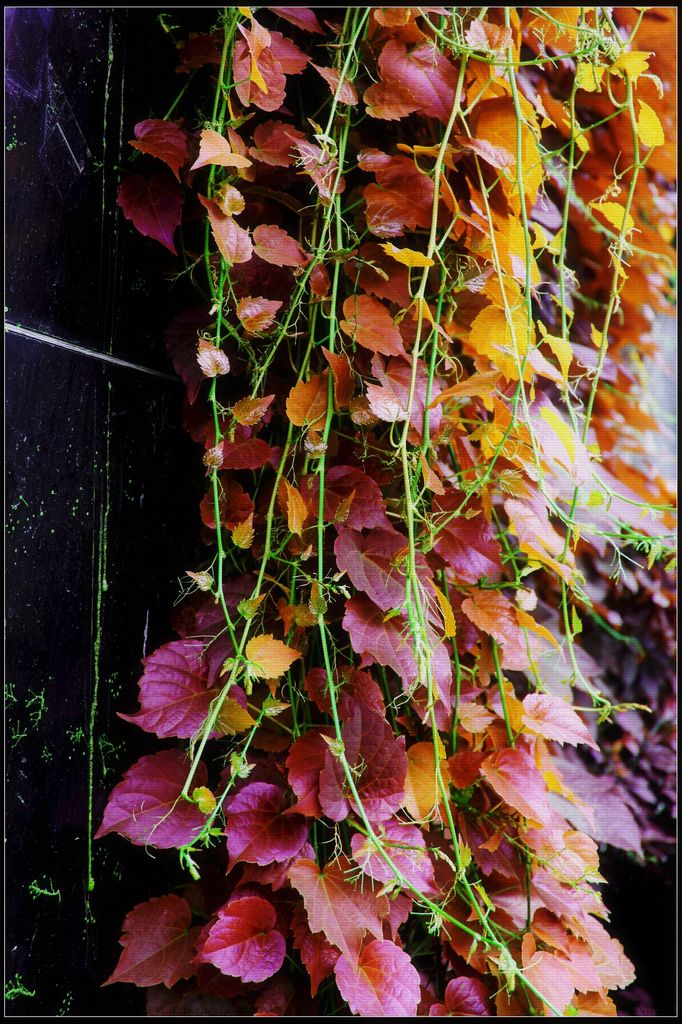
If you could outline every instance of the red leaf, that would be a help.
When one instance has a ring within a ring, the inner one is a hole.
[[[381,610],[366,597],[359,595],[347,601],[343,627],[349,634],[353,650],[369,663],[374,662],[390,667],[400,676],[405,690],[409,690],[419,675],[413,651],[413,646],[407,623],[403,616],[395,616],[385,621]],[[431,633],[432,664],[435,680],[441,698],[449,709],[450,703],[449,693],[452,679],[451,665],[446,647]]]
[[[223,459],[222,468],[235,470],[248,469],[257,469],[267,464],[272,456],[273,451],[266,442],[258,438],[251,438],[232,442],[225,440],[222,443]]]
[[[230,859],[230,869],[237,863],[241,861],[264,865],[294,857],[300,850],[307,838],[307,825],[305,819],[297,814],[283,815],[286,805],[285,789],[273,784],[262,782],[252,782],[243,787],[229,802],[226,819],[227,846]]]
[[[373,678],[367,672],[351,670],[345,674],[343,679],[336,680],[339,687],[337,698],[339,713],[342,719],[349,717],[355,704],[359,701],[363,702],[372,710],[382,715],[386,712],[381,690]],[[329,712],[331,707],[327,690],[327,675],[324,669],[312,669],[307,673],[304,684],[306,691],[321,711]]]
[[[415,1017],[420,998],[420,977],[408,954],[392,941],[371,941],[362,951],[357,961],[345,955],[341,956],[335,967],[336,980],[339,991],[348,1004],[352,1012],[366,1017]]]
[[[379,244],[371,241],[362,245],[357,252],[357,259],[352,255],[344,262],[344,271],[357,288],[380,299],[385,299],[398,305],[402,308],[406,308],[410,305],[409,280],[408,268],[399,264],[385,253]]]
[[[375,530],[363,535],[352,529],[340,528],[334,547],[338,570],[347,573],[354,587],[369,596],[376,605],[384,611],[402,607],[405,601],[407,540],[403,535],[394,531]],[[424,558],[420,556],[418,560],[418,572],[426,577],[432,574]]]
[[[276,314],[282,306],[282,302],[268,300],[262,297],[249,297],[242,298],[237,306],[237,315],[245,329],[250,333],[261,333],[268,330],[273,324]]]
[[[345,517],[339,521],[339,526],[344,525],[356,530],[376,527],[390,529],[391,525],[386,513],[384,501],[376,481],[355,466],[340,465],[332,467],[326,474],[324,502],[324,521],[335,523],[342,504],[346,512]],[[317,515],[319,488],[319,476],[315,475],[304,477],[301,483],[301,491],[313,514]]]
[[[305,254],[298,242],[285,231],[276,225],[258,224],[253,233],[256,254],[265,261],[274,265],[280,266],[303,267],[309,262],[309,256]]]
[[[371,351],[389,355],[404,356],[405,352],[402,337],[389,312],[379,300],[367,295],[354,295],[345,300],[343,307],[344,319],[339,322],[340,328],[358,344]]]
[[[184,163],[188,157],[188,133],[173,122],[157,119],[148,119],[137,123],[134,128],[135,140],[130,140],[130,145],[141,152],[156,157],[166,163],[179,181],[179,169]]]
[[[367,225],[371,232],[381,237],[401,236],[406,229],[412,231],[419,227],[430,227],[433,202],[433,183],[430,177],[417,169],[412,159],[402,156],[390,156],[374,149],[369,149],[359,153],[358,162],[361,169],[376,173],[376,184],[368,184],[364,190],[364,198],[367,205],[366,214]]]
[[[118,192],[117,201],[127,219],[131,221],[140,234],[156,239],[172,253],[177,255],[173,242],[174,231],[180,223],[183,196],[180,186],[165,174],[154,174],[148,180],[139,175],[131,175],[123,178]]]
[[[444,994],[444,1004],[437,1003],[431,1006],[428,1016],[491,1016],[489,1005],[489,995],[484,984],[477,979],[463,976],[449,981]]]
[[[523,721],[527,730],[546,739],[573,745],[586,744],[599,751],[599,749],[581,718],[568,703],[550,694],[528,694],[523,701]]]
[[[139,683],[141,710],[131,715],[119,713],[119,717],[163,738],[173,737],[189,738],[200,729],[206,719],[211,701],[217,696],[218,690],[209,689],[202,643],[197,641],[179,640],[164,645],[143,661],[145,671]]]
[[[249,152],[253,158],[271,166],[284,167],[290,167],[296,160],[295,143],[305,141],[305,135],[296,128],[278,120],[272,120],[258,126],[254,132],[254,146],[250,147]]]
[[[244,982],[261,982],[276,973],[283,964],[286,952],[286,940],[276,926],[277,914],[272,904],[258,896],[245,896],[230,901],[218,911],[218,920],[210,928],[201,945],[196,962],[214,964],[223,974],[240,978]]]
[[[172,359],[175,371],[184,381],[187,391],[187,399],[190,405],[194,403],[202,383],[206,380],[197,361],[198,333],[208,328],[210,324],[208,305],[187,310],[175,317],[166,328],[164,339],[167,354]]]
[[[199,200],[207,211],[214,239],[221,254],[229,266],[248,262],[252,258],[253,247],[247,231],[239,226],[233,218],[223,213],[216,203],[199,195]]]
[[[458,72],[436,46],[427,42],[420,44],[408,53],[404,42],[392,38],[386,44],[379,58],[381,85],[374,85],[365,91],[364,98],[371,116],[388,119],[400,118],[411,112],[419,112],[447,123],[452,109]]]
[[[363,703],[357,703],[341,729],[347,761],[352,769],[357,769],[355,784],[363,806],[372,821],[383,821],[399,808],[403,799],[407,765],[404,737],[396,738],[384,717],[371,710]],[[356,808],[355,799],[349,794],[344,772],[338,760],[329,751],[319,778],[319,798],[322,809],[326,816],[337,822],[347,817],[349,806]]]
[[[221,474],[219,492],[219,509],[220,521],[228,530],[233,530],[254,512],[254,505],[250,497],[236,480],[229,479],[226,475]],[[211,488],[203,498],[200,507],[202,522],[210,529],[216,529],[213,489]]]
[[[385,896],[378,897],[367,885],[363,890],[352,885],[345,877],[345,872],[351,869],[350,862],[344,858],[328,862],[321,871],[313,860],[302,859],[295,863],[289,873],[291,884],[303,897],[311,933],[323,932],[327,940],[352,959],[358,956],[366,931],[379,938],[383,933],[382,920],[388,913],[388,902]]]
[[[453,512],[461,507],[465,496],[453,488],[447,488],[444,495],[435,495],[432,501],[433,524],[438,530],[435,550],[455,571],[457,578],[463,582],[476,583],[483,577],[496,581],[501,578],[501,547],[495,536],[495,531],[482,512],[469,502],[457,517],[451,518]]]
[[[313,934],[310,930],[304,906],[299,903],[294,909],[291,925],[294,938],[293,944],[300,954],[301,960],[309,973],[311,984],[311,996],[315,997],[321,982],[332,974],[335,965],[340,955],[339,951],[330,944],[321,932]]]
[[[289,784],[298,798],[293,809],[302,814],[318,818],[323,814],[319,798],[319,776],[326,763],[329,748],[324,736],[333,734],[328,729],[320,730],[310,729],[293,743],[286,760]]]
[[[195,973],[191,961],[194,954],[194,943],[199,931],[198,927],[190,930],[192,913],[188,903],[177,895],[170,894],[138,904],[125,918],[120,942],[124,949],[115,970],[103,984],[104,986],[119,982],[132,983],[141,988],[161,984],[170,989],[178,980],[190,978]]]
[[[546,785],[531,756],[520,748],[514,749],[505,748],[485,759],[481,765],[480,772],[495,792],[508,804],[526,818],[542,825],[551,821],[552,813],[548,803]]]
[[[185,845],[197,836],[204,824],[204,816],[197,806],[180,798],[190,764],[182,751],[173,749],[142,757],[125,774],[122,781],[112,791],[104,813],[103,822],[94,838],[100,838],[114,831],[127,838],[136,846],[151,845],[160,849],[177,848]],[[201,761],[193,779],[194,787],[206,786],[207,772]]]
[[[433,864],[427,851],[425,841],[421,830],[414,826],[391,819],[382,825],[380,831],[385,843],[386,851],[405,877],[410,882],[426,895],[436,893]],[[379,854],[370,839],[359,834],[354,834],[351,840],[352,856],[369,877],[382,883],[387,883],[394,878],[393,872]]]

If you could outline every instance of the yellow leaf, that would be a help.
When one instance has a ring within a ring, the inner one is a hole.
[[[232,532],[232,540],[237,547],[244,549],[250,548],[253,541],[254,534],[253,525],[253,512],[249,517],[237,526]]]
[[[571,345],[567,340],[558,336],[548,334],[542,322],[538,322],[538,327],[543,341],[547,343],[560,365],[564,382],[567,383],[569,370],[572,362],[573,356]]]
[[[408,766],[405,787],[404,807],[415,820],[420,820],[430,815],[440,802],[435,769],[434,749],[432,742],[418,742],[410,747],[407,751]],[[439,739],[439,758],[444,779],[447,786],[449,772],[446,765],[443,761],[445,752]]]
[[[523,628],[530,630],[547,640],[558,650],[559,646],[557,641],[550,631],[545,627],[537,623],[533,617],[521,609],[517,608],[516,612],[518,624]]]
[[[299,490],[285,481],[287,493],[287,514],[288,528],[290,532],[300,537],[302,533],[308,514],[308,509],[302,496]]]
[[[419,252],[409,249],[399,249],[391,243],[385,243],[380,246],[388,255],[398,262],[410,268],[420,267],[422,268],[434,266],[434,260]]]
[[[632,51],[621,54],[609,69],[609,72],[621,77],[627,76],[635,83],[639,76],[648,71],[648,58],[653,54],[649,51]]]
[[[596,66],[588,62],[579,62],[576,71],[576,88],[589,92],[601,91],[601,84],[606,69],[603,67]]]
[[[437,586],[431,578],[429,581],[436,595],[443,620],[444,628],[444,635],[447,637],[455,637],[457,632],[456,621],[452,607],[447,597]]]
[[[625,215],[625,210],[620,204],[613,202],[609,202],[599,203],[595,201],[589,204],[594,210],[602,215],[618,232],[629,233],[634,227],[634,220],[630,214]],[[625,223],[624,232],[623,225]]]
[[[232,736],[245,731],[254,725],[255,721],[247,710],[236,700],[228,696],[224,701],[220,711],[216,725],[218,731],[228,736]]]
[[[640,109],[637,121],[637,134],[641,143],[649,148],[663,145],[665,140],[662,125],[655,111],[647,104],[639,100],[639,105]]]
[[[603,332],[597,330],[593,323],[591,325],[591,341],[597,348],[601,348],[603,341]]]
[[[255,57],[252,56],[251,63],[251,79],[266,96],[269,90],[257,64]]]
[[[559,414],[553,409],[545,407],[541,409],[541,415],[552,431],[561,442],[567,453],[569,458],[569,467],[574,464],[576,456],[576,440],[573,432]]]
[[[192,798],[199,808],[200,812],[206,815],[211,813],[214,809],[216,805],[216,800],[214,795],[210,789],[206,787],[196,787],[192,793]]]
[[[276,679],[285,673],[294,661],[300,658],[300,653],[268,634],[251,639],[246,646],[246,654],[249,664],[249,675],[267,679]]]
[[[483,308],[472,321],[468,341],[480,352],[488,357],[508,380],[518,380],[517,364],[514,357],[515,345],[520,365],[528,349],[528,342],[535,343],[534,331],[531,324],[531,336],[529,340],[528,322],[525,310],[521,308],[512,310],[510,320],[506,317],[504,308],[494,304]]]

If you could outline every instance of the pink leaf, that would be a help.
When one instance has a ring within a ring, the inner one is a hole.
[[[256,253],[260,258],[273,265],[299,267],[305,266],[309,261],[309,257],[303,250],[297,241],[281,228],[275,225],[258,224],[253,233]]]
[[[297,814],[283,815],[286,805],[284,789],[271,783],[255,782],[246,785],[230,800],[226,817],[227,846],[230,859],[230,869],[241,860],[264,866],[274,861],[283,861],[296,855],[307,839],[307,825],[303,816]]]
[[[380,829],[386,851],[405,877],[410,882],[427,895],[435,893],[434,867],[427,850],[422,832],[417,827],[391,819],[383,824]],[[387,883],[394,878],[393,872],[379,854],[370,839],[359,834],[354,834],[351,840],[352,856],[369,877],[382,883]]]
[[[493,527],[487,520],[483,512],[470,503],[465,504],[460,514],[453,518],[453,513],[463,505],[464,495],[453,488],[446,488],[444,496],[435,495],[432,502],[433,522],[438,530],[435,550],[455,571],[458,579],[463,582],[476,583],[483,577],[493,580],[501,579],[501,549]]]
[[[283,18],[292,24],[306,31],[317,34],[325,34],[316,15],[312,9],[305,7],[272,7],[268,9]]]
[[[279,120],[272,120],[258,126],[254,131],[254,145],[249,150],[251,156],[263,163],[273,166],[284,167],[290,167],[296,161],[295,143],[305,141],[305,136],[298,129]]]
[[[375,604],[384,611],[402,607],[405,601],[407,540],[401,533],[384,530],[374,530],[362,535],[353,529],[341,528],[334,546],[338,570],[347,573],[354,587],[369,596]],[[419,558],[419,572],[430,577],[431,572],[423,557]]]
[[[299,903],[294,909],[291,925],[294,938],[294,947],[299,951],[301,959],[310,976],[312,998],[316,995],[320,984],[323,980],[331,975],[340,954],[338,950],[330,944],[322,932],[312,933],[308,924],[307,916],[303,905]]]
[[[486,758],[481,765],[480,772],[496,793],[511,807],[527,818],[542,825],[551,821],[552,813],[548,803],[546,785],[531,756],[522,749],[505,748]]]
[[[180,186],[165,174],[154,174],[148,180],[139,175],[131,175],[124,178],[118,191],[117,202],[126,217],[142,235],[156,239],[172,253],[177,255],[173,242],[173,235],[181,220],[182,192]]]
[[[374,894],[368,884],[363,888],[354,886],[346,877],[352,866],[345,857],[329,862],[320,870],[315,862],[304,858],[295,863],[289,873],[291,884],[303,897],[311,933],[322,932],[328,941],[352,959],[358,957],[363,939],[367,931],[379,938],[383,933],[382,919],[387,916],[389,909],[387,897]]]
[[[599,749],[581,718],[568,703],[550,694],[528,694],[523,701],[523,721],[527,730],[546,739],[573,745],[586,744],[599,751]]]
[[[310,142],[305,140],[295,142],[304,172],[309,175],[316,186],[323,203],[328,204],[335,194],[341,194],[345,188],[345,180],[343,176],[338,176],[338,162],[329,152]]]
[[[406,952],[391,941],[371,941],[362,951],[356,963],[344,954],[336,964],[335,973],[338,989],[354,1014],[370,1017],[415,1017],[420,998],[420,982],[419,975]]]
[[[286,952],[286,939],[275,926],[277,917],[274,907],[266,900],[257,896],[245,896],[230,901],[218,911],[218,920],[210,929],[205,937],[196,961],[200,963],[211,963],[224,974],[240,978],[244,982],[261,982],[276,973],[283,964]]]
[[[248,262],[251,258],[253,251],[252,243],[247,231],[238,225],[232,216],[224,214],[216,203],[200,195],[199,199],[201,203],[207,210],[213,236],[221,254],[229,266]]]
[[[181,979],[187,979],[195,973],[191,962],[194,952],[194,942],[199,931],[198,927],[190,930],[192,913],[188,903],[178,895],[170,894],[138,904],[125,918],[120,942],[124,949],[115,970],[103,985],[124,982],[144,987],[162,984],[169,988]]]
[[[114,831],[127,838],[135,845],[151,845],[161,849],[178,848],[187,844],[197,837],[204,824],[204,816],[197,806],[184,800],[180,797],[189,769],[189,762],[181,750],[167,750],[140,758],[125,774],[122,781],[113,789],[105,809],[103,821],[95,837],[100,838]],[[192,781],[195,787],[206,786],[207,772],[201,761]]]
[[[184,640],[179,640],[164,645],[144,660],[145,671],[139,683],[141,710],[132,715],[118,714],[122,719],[138,725],[147,732],[153,732],[161,738],[175,737],[188,739],[201,728],[207,716],[210,704],[218,691],[214,689],[209,689],[201,642]]]

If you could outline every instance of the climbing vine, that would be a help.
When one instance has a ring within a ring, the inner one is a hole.
[[[123,926],[121,958],[109,980],[147,987],[149,1014],[613,1016],[612,992],[633,982],[634,969],[608,922],[599,864],[606,796],[600,803],[604,742],[622,715],[649,728],[653,710],[641,699],[624,700],[581,639],[588,623],[625,645],[635,645],[615,607],[623,575],[672,601],[674,492],[653,461],[666,430],[646,398],[656,320],[673,312],[674,175],[672,73],[665,55],[670,16],[659,8],[229,8],[216,10],[214,27],[178,40],[179,93],[164,116],[137,123],[117,201],[136,229],[177,256],[177,274],[196,288],[197,301],[166,328],[166,349],[186,387],[185,426],[203,452],[207,490],[199,508],[207,557],[191,568],[172,623],[179,637],[145,658],[137,712],[121,715],[164,743],[129,769],[110,795],[96,840],[113,832],[140,847],[179,851],[179,888],[131,908]],[[645,837],[635,812],[610,790],[610,841],[640,851]]]

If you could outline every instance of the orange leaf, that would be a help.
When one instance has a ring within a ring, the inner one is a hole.
[[[246,398],[239,401],[232,407],[232,413],[236,421],[243,425],[254,425],[262,419],[266,411],[272,402],[275,396],[272,395],[261,398]]]
[[[344,319],[339,322],[340,328],[358,344],[372,352],[387,355],[405,356],[405,352],[402,337],[387,308],[377,299],[367,295],[355,295],[345,300],[343,307]]]
[[[341,409],[347,406],[353,396],[354,386],[352,371],[347,356],[333,353],[323,346],[322,351],[331,368],[334,380],[334,399],[337,409]]]
[[[285,481],[287,496],[287,512],[288,528],[290,532],[300,537],[309,514],[307,506],[299,490]]]
[[[286,402],[286,412],[289,419],[295,426],[302,426],[306,425],[314,429],[322,427],[327,411],[328,387],[327,379],[328,371],[312,376],[308,381],[299,383],[292,388]]]
[[[276,679],[285,673],[294,661],[300,658],[300,653],[294,650],[281,641],[276,640],[270,633],[251,639],[246,646],[246,656],[249,662],[249,671],[252,676],[268,679]]]
[[[435,769],[434,749],[432,742],[418,742],[410,747],[407,751],[408,766],[405,787],[404,807],[415,820],[420,820],[431,815],[440,802]],[[446,785],[448,780],[448,769],[444,759],[445,753],[441,745],[439,751],[442,771]]]

